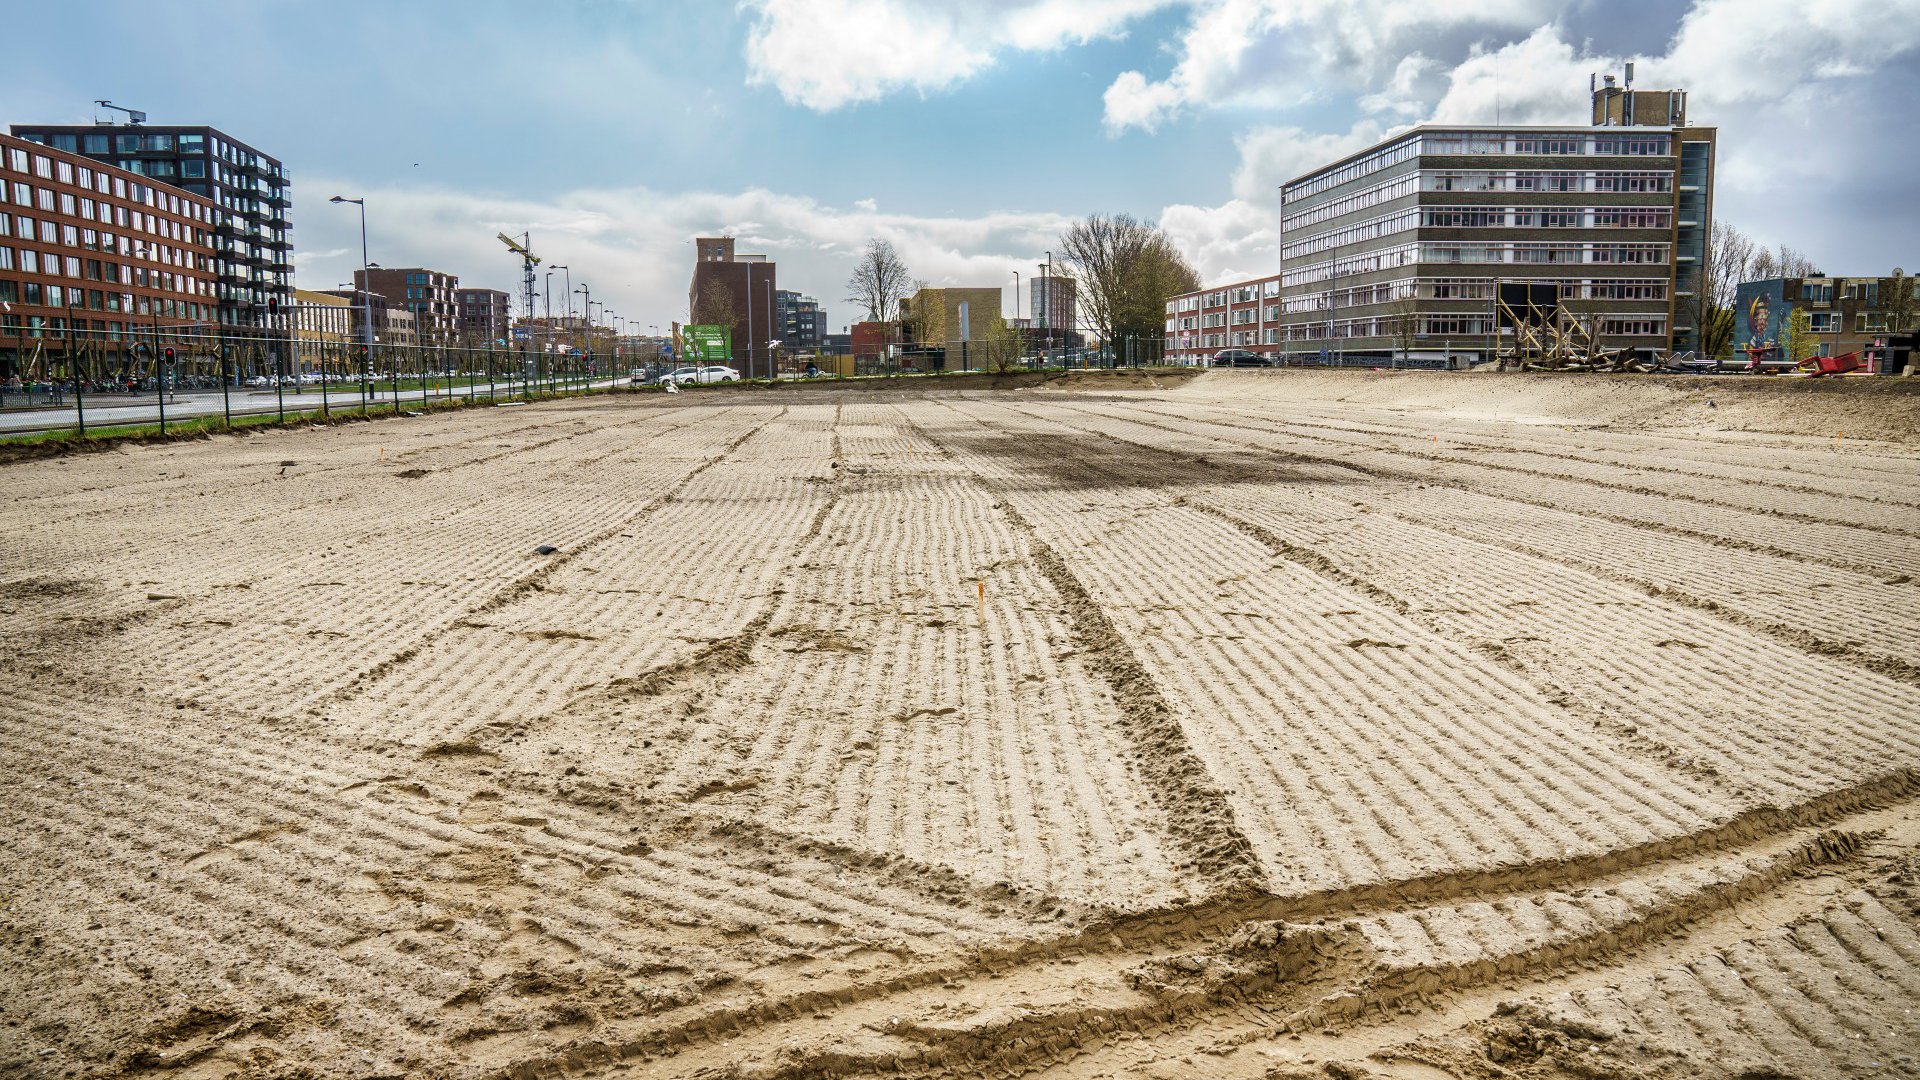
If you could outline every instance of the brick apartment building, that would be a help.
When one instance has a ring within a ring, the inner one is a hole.
[[[409,311],[417,341],[423,344],[441,344],[458,342],[461,327],[455,297],[458,286],[458,276],[420,267],[398,268],[375,267],[354,270],[354,286],[385,296],[389,305]]]
[[[736,253],[734,237],[696,238],[697,257],[689,289],[690,323],[698,323],[704,296],[724,297],[727,317],[722,324],[732,327],[733,365],[749,377],[765,377],[773,373],[773,356],[766,343],[779,338],[775,315],[776,264],[763,256]]]
[[[458,328],[456,332],[461,340],[474,342],[503,341],[508,338],[510,325],[510,298],[507,292],[493,289],[461,288],[454,292]]]
[[[1425,363],[1489,360],[1499,341],[1495,299],[1502,285],[1536,285],[1597,329],[1600,345],[1648,354],[1699,347],[1689,303],[1710,227],[1716,131],[1686,124],[1684,92],[1621,90],[1611,80],[1594,91],[1594,127],[1422,125],[1283,185],[1281,273],[1173,297],[1166,305],[1166,344],[1169,358],[1193,363],[1222,348],[1240,348],[1287,361],[1374,364],[1404,352],[1403,327],[1411,331],[1413,357]]]
[[[1913,333],[1916,328],[1916,309],[1920,309],[1915,278],[1818,276],[1792,279],[1771,279],[1741,283],[1736,287],[1734,348],[1778,348],[1785,328],[1796,309],[1807,311],[1810,331],[1816,337],[1815,354],[1840,355],[1885,347],[1890,337]],[[1907,290],[1906,317],[1899,317],[1894,299],[1895,286]],[[1899,366],[1893,366],[1882,373],[1899,374]]]
[[[90,125],[14,124],[11,134],[68,154],[76,154],[211,201],[220,217],[213,223],[217,287],[215,320],[233,328],[263,325],[269,300],[277,300],[282,312],[291,306],[293,281],[289,178],[282,162],[215,128],[203,125],[94,124]]]
[[[152,182],[137,174],[16,137],[0,135],[0,184],[4,193],[0,223],[0,379],[66,377],[70,355],[89,378],[107,378],[139,362],[134,345],[175,347],[179,363],[212,364],[217,316],[214,229],[220,215],[211,200]]]

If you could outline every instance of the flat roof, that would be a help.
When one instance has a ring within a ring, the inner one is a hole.
[[[1518,132],[1585,134],[1609,132],[1664,134],[1686,131],[1714,131],[1714,127],[1697,125],[1678,127],[1663,125],[1602,125],[1578,124],[1548,125],[1486,125],[1425,123],[1409,127],[1349,155],[1286,180],[1279,186],[1284,189],[1319,174],[1346,164],[1413,136],[1426,133],[1451,132],[1484,134]]]

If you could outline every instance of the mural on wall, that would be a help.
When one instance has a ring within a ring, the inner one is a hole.
[[[1741,283],[1736,290],[1734,347],[1741,348],[1777,343],[1779,332],[1791,315],[1792,307],[1785,299],[1783,280]]]

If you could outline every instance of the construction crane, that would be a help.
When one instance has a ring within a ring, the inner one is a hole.
[[[524,233],[518,240],[504,233],[498,233],[497,238],[506,245],[508,249],[522,258],[524,275],[523,284],[526,316],[529,327],[527,338],[530,349],[532,340],[531,323],[535,310],[534,304],[535,286],[535,267],[540,263],[541,259],[530,250],[530,233]]]
[[[95,104],[103,108],[126,113],[129,125],[139,125],[148,118],[145,112],[115,105],[107,99],[96,99]]]

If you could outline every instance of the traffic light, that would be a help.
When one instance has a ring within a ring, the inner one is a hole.
[[[175,351],[173,347],[166,347],[163,351],[163,360],[165,364],[172,365],[175,360]]]

